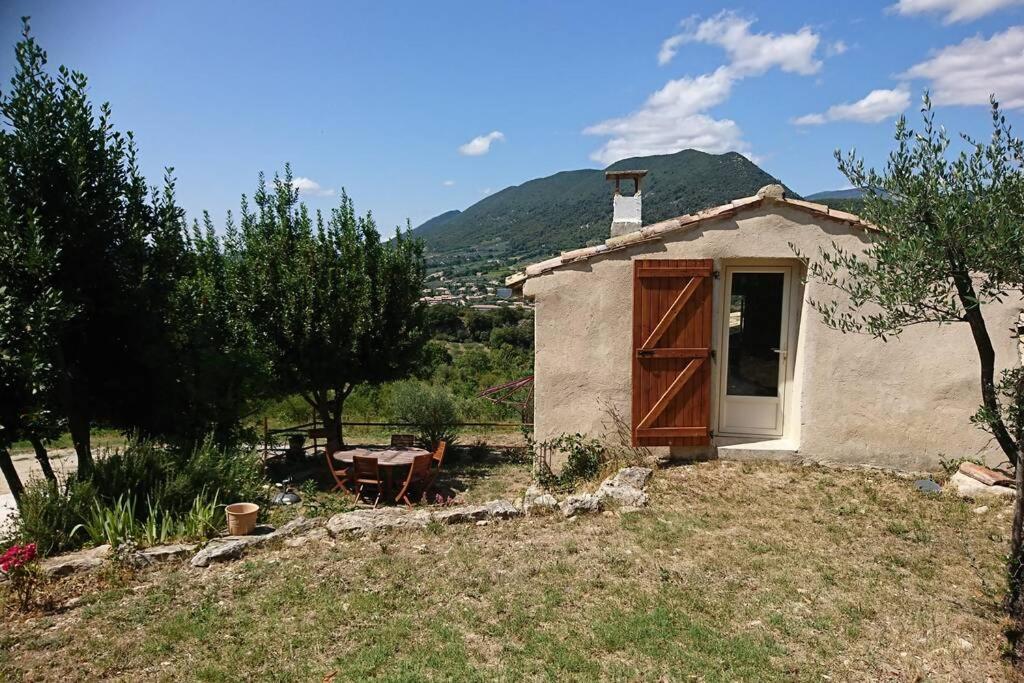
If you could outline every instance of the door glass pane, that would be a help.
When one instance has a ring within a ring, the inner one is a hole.
[[[778,396],[781,329],[784,280],[784,273],[732,273],[729,319],[728,364],[727,392],[730,396]]]

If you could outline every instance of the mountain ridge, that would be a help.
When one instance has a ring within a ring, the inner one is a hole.
[[[642,184],[644,223],[651,223],[726,203],[736,198],[755,194],[762,186],[781,182],[739,153],[732,152],[716,155],[690,149],[671,154],[629,158],[617,162],[604,169],[580,169],[563,171],[502,189],[459,212],[450,211],[430,219],[414,229],[414,234],[423,238],[430,253],[436,256],[473,252],[480,257],[502,260],[536,258],[600,242],[608,237],[612,214],[611,189],[603,174],[609,170],[643,169],[649,171]],[[624,191],[631,190],[627,181]]]

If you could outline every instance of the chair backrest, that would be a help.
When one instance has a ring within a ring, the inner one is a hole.
[[[438,468],[442,465],[445,453],[446,447],[446,442],[442,440],[439,443],[437,448],[432,455],[432,460]]]
[[[355,479],[375,480],[380,481],[379,470],[379,465],[377,457],[353,455],[353,474]]]
[[[429,453],[423,453],[423,454],[415,456],[409,475],[411,481],[425,478],[430,472],[433,454]]]
[[[413,447],[415,444],[415,436],[410,434],[392,434],[390,444],[391,446],[400,447]]]

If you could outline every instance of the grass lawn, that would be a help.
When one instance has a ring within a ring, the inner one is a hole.
[[[60,589],[83,597],[57,614],[7,620],[0,632],[0,678],[41,680],[112,678],[135,680],[597,680],[1004,680],[1015,675],[1002,656],[1002,619],[998,605],[1010,515],[1009,502],[994,502],[981,514],[954,498],[918,495],[908,481],[881,474],[784,465],[716,462],[659,471],[652,483],[653,503],[643,512],[588,516],[569,521],[555,517],[397,533],[373,539],[325,541],[261,550],[240,562],[197,571],[182,565],[145,571],[126,578],[98,576],[70,581]],[[501,466],[472,491],[501,493],[500,481],[523,482],[522,467]]]

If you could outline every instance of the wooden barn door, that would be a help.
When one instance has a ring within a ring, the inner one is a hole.
[[[712,260],[695,260],[644,259],[634,261],[632,402],[632,438],[634,446],[698,446],[710,443],[711,336],[712,332]]]

